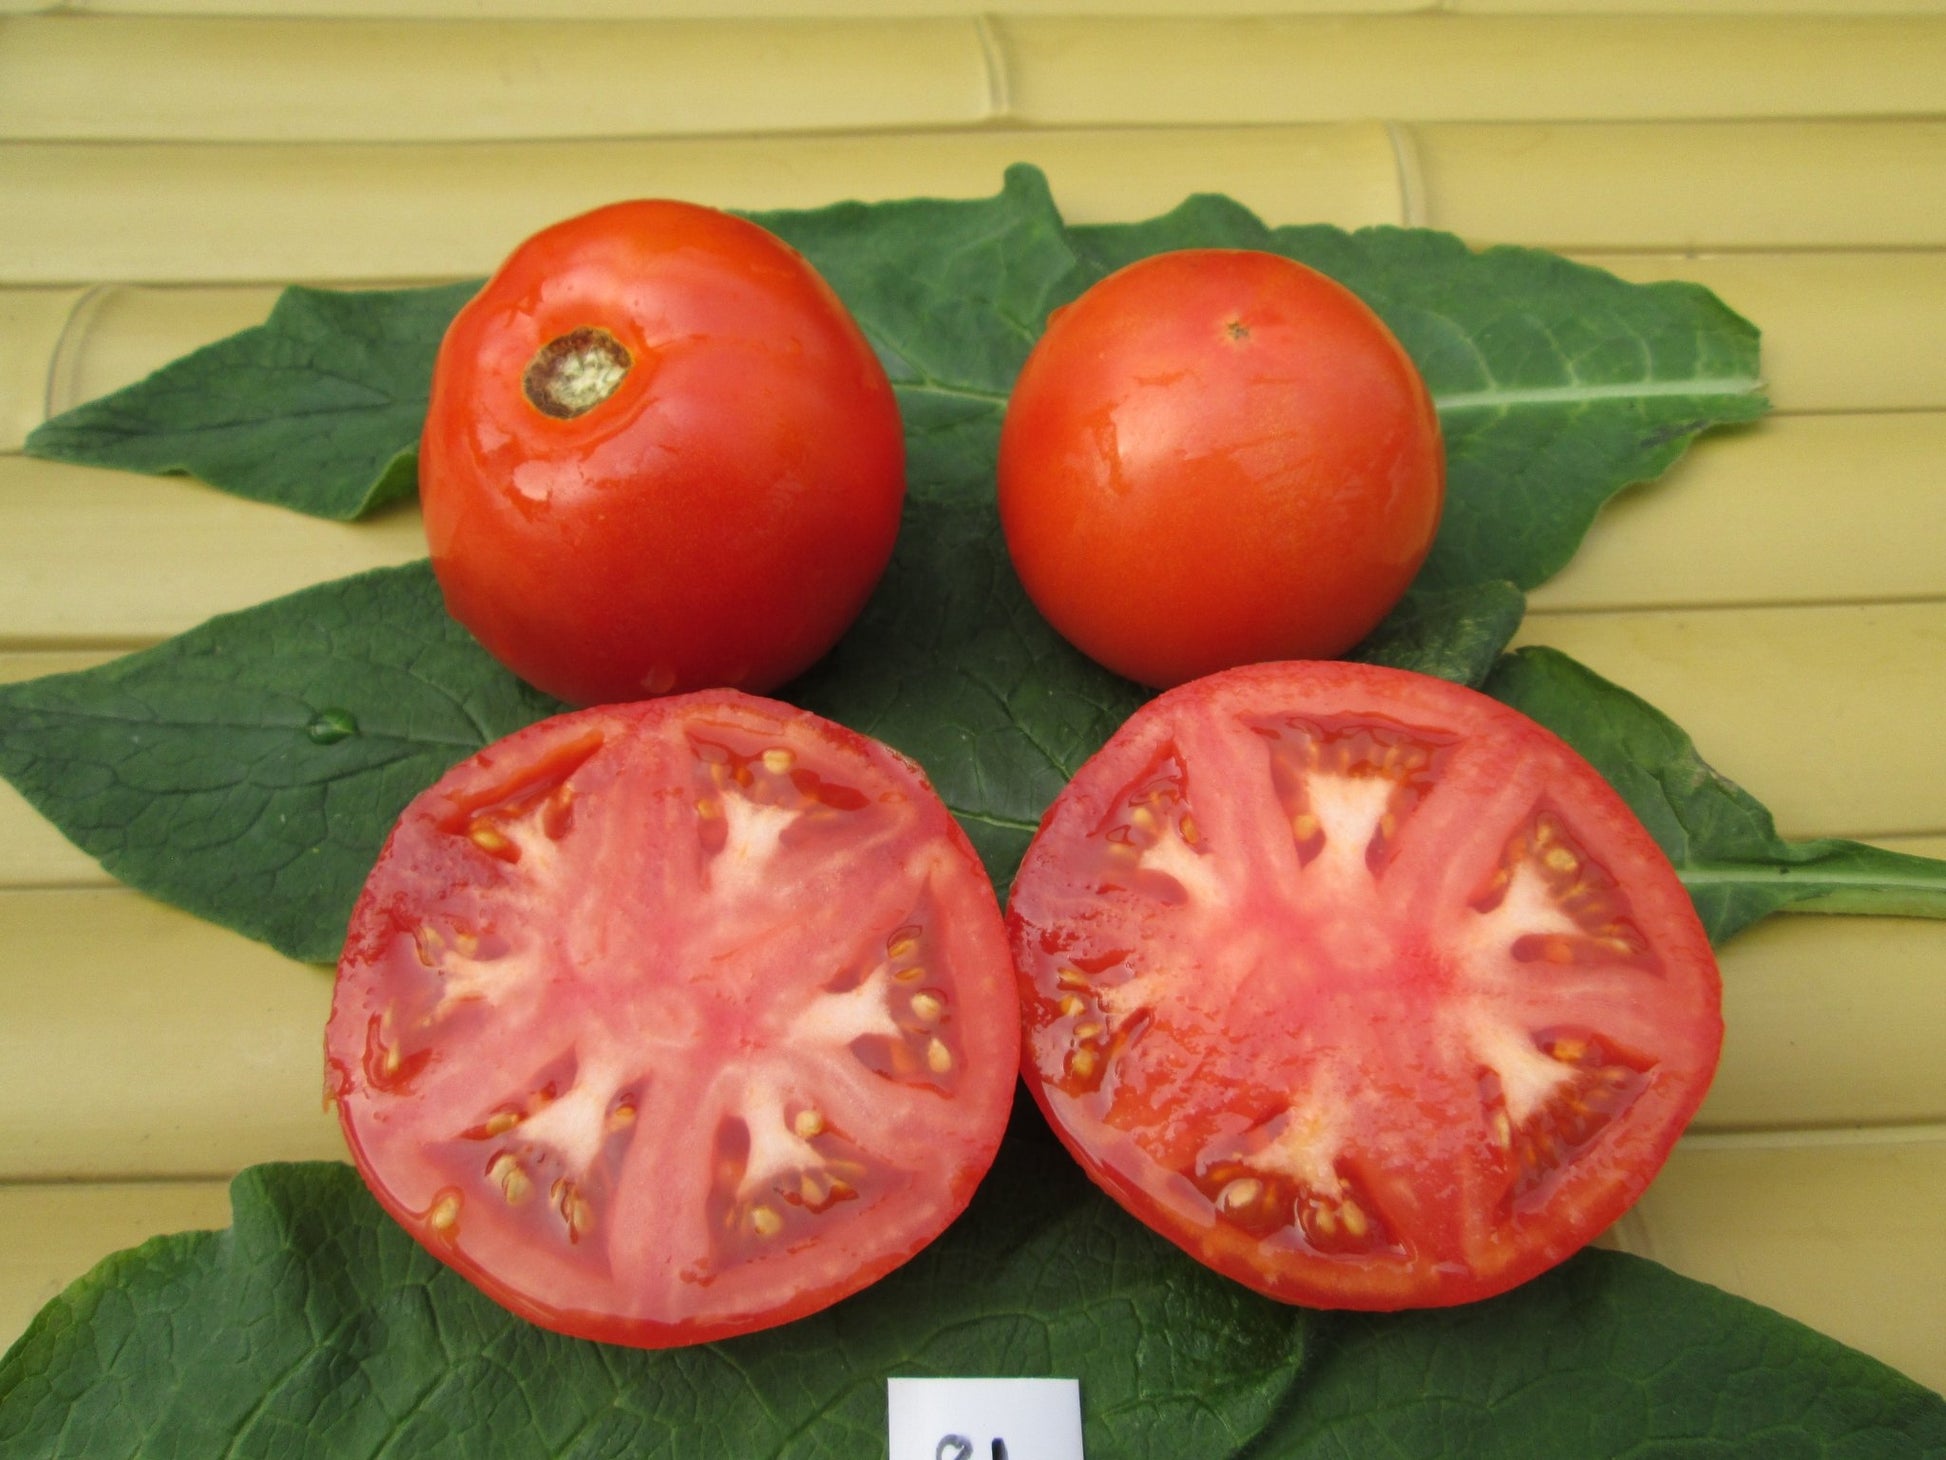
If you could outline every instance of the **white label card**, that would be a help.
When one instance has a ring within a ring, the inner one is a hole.
[[[1079,1382],[1071,1379],[890,1379],[888,1385],[889,1460],[1083,1460]]]

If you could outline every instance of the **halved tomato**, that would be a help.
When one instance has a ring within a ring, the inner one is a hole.
[[[1023,987],[1027,1081],[1062,1139],[1098,1183],[1139,1218],[1209,1265],[1271,1296],[1304,1305],[1374,1309],[1461,1303],[1509,1288],[1580,1249],[1636,1200],[1702,1099],[1717,1063],[1722,1033],[1718,968],[1686,892],[1654,841],[1600,775],[1548,731],[1487,696],[1429,677],[1341,662],[1252,665],[1193,682],[1149,702],[1081,771],[1048,814],[1013,886],[1009,927]]]
[[[650,1348],[708,1340],[780,1323],[830,1304],[908,1259],[958,1215],[994,1156],[1009,1113],[1019,1054],[1018,1006],[1003,924],[984,868],[916,766],[883,746],[803,711],[726,690],[567,714],[518,732],[456,767],[406,809],[353,914],[327,1033],[328,1085],[357,1165],[381,1203],[430,1250],[516,1314],[563,1333]]]

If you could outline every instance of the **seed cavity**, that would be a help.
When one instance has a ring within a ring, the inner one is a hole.
[[[581,327],[546,343],[532,358],[523,376],[523,391],[530,404],[543,414],[556,419],[571,419],[591,411],[616,391],[634,362],[626,348],[610,333],[597,327]]]

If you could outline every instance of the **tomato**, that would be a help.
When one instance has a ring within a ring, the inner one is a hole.
[[[1057,1132],[1095,1180],[1136,1216],[1212,1267],[1272,1297],[1311,1306],[1377,1309],[1455,1304],[1503,1291],[1570,1255],[1609,1225],[1643,1190],[1705,1094],[1722,1043],[1720,980],[1705,933],[1673,868],[1617,795],[1583,759],[1527,717],[1465,688],[1411,673],[1343,663],[1305,662],[1242,667],[1170,691],[1143,708],[1088,762],[1049,812],[1012,888],[1009,925],[1024,998],[1026,1079]]]
[[[523,243],[451,324],[437,357],[420,454],[420,489],[432,562],[450,611],[500,660],[527,681],[574,704],[618,701],[705,687],[774,688],[818,659],[853,621],[888,563],[904,497],[904,445],[897,405],[883,368],[841,301],[798,253],[752,222],[671,200],[615,204],[550,227]]]
[[[570,713],[520,731],[456,767],[406,809],[355,906],[327,1032],[327,1084],[356,1164],[381,1204],[429,1250],[516,1314],[566,1334],[651,1348],[707,1340],[785,1322],[855,1291],[911,1256],[956,1217],[993,1158],[1009,1114],[1019,1057],[1019,1011],[1003,924],[984,868],[917,768],[889,749],[811,714],[724,690]]]
[[[998,456],[999,505],[1006,542],[1027,594],[1055,629],[1095,660],[1126,677],[1160,688],[1248,661],[1338,656],[1365,636],[1404,593],[1431,547],[1444,503],[1444,455],[1436,411],[1413,362],[1375,314],[1345,287],[1281,255],[1205,248],[1152,256],[1112,274],[1052,317],[1011,391]]]

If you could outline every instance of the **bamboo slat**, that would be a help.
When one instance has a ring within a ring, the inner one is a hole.
[[[48,406],[47,394],[49,370],[72,310],[85,291],[77,289],[48,289],[44,290],[0,290],[0,450],[13,449],[44,416]]]
[[[593,19],[770,17],[803,13],[803,0],[0,0],[0,14],[291,15],[383,18],[589,18]],[[1599,15],[1616,14],[1827,14],[1839,9],[1850,15],[1930,15],[1946,13],[1946,0],[1251,0],[1247,10],[1254,14],[1383,14],[1445,11],[1454,13]],[[835,16],[964,15],[966,0],[819,0],[818,13]],[[1064,15],[1131,14],[1129,0],[998,0],[982,7],[986,14]],[[1200,14],[1208,12],[1207,0],[1143,0],[1133,13],[1147,15]]]
[[[1401,16],[1145,18],[1021,17],[997,21],[1014,117],[1038,125],[1288,123],[1368,116],[1397,121],[1629,121],[1670,119],[1916,115],[1939,111],[1946,64],[1946,22],[1937,18],[1871,19],[1848,16],[1468,16],[1422,13]]]
[[[0,551],[0,648],[119,646],[143,644],[193,626],[214,614],[245,607],[313,583],[426,555],[415,506],[389,510],[357,525],[326,521],[219,492],[188,478],[153,477],[0,455],[0,522],[23,535]]]
[[[1849,251],[1696,255],[1666,253],[1585,255],[1584,260],[1638,282],[1685,280],[1703,284],[1762,330],[1763,371],[1774,407],[1780,412],[1934,410],[1946,407],[1946,352],[1938,344],[1946,335],[1946,251],[1872,253]]]
[[[44,1304],[110,1253],[136,1246],[158,1233],[221,1228],[230,1223],[227,1181],[0,1185],[0,1352],[12,1344]]]
[[[1946,1131],[1860,1134],[1815,1144],[1701,1138],[1683,1141],[1649,1192],[1612,1232],[1608,1242],[1770,1306],[1870,1353],[1935,1389],[1946,1389],[1946,1325],[1940,1322],[1940,1295],[1946,1292],[1946,1243],[1940,1242],[1940,1213],[1946,1210]]]
[[[17,140],[441,141],[953,126],[1009,116],[1040,125],[1277,123],[1376,117],[1394,120],[1612,120],[1913,115],[1938,110],[1937,76],[1946,70],[1946,20],[1921,16],[1459,16],[1426,12],[1412,15],[1169,17],[999,17],[985,35],[972,16],[886,19],[465,20],[51,16],[17,21],[0,37],[0,135]]]
[[[1514,240],[1550,248],[1660,250],[1937,247],[1946,240],[1946,123],[1907,121],[1503,125],[1440,123],[1411,128],[1424,210],[1412,219],[1478,240]]]
[[[1785,835],[1839,834],[1866,837],[1946,831],[1946,762],[1939,754],[1939,726],[1946,722],[1946,601],[1916,603],[1530,615],[1515,640],[1558,648],[1658,707],[1693,736],[1704,757],[1771,807]]]
[[[937,127],[982,123],[993,114],[985,52],[977,24],[971,15],[956,18],[591,21],[364,20],[57,16],[15,22],[0,34],[0,136],[15,140],[434,141]]]
[[[9,962],[0,997],[0,1179],[78,1179],[225,1175],[257,1161],[337,1156],[343,1148],[336,1121],[322,1108],[323,1032],[331,990],[327,972],[290,962],[257,943],[120,888],[0,891],[0,940]]]
[[[1716,1082],[1696,1120],[1699,1130],[1793,1129],[1946,1122],[1946,1062],[1937,1057],[1938,1032],[1946,1026],[1946,980],[1938,976],[1946,955],[1946,924],[1933,920],[1800,914],[1771,917],[1738,934],[1718,951],[1724,984],[1725,1047]]]
[[[815,207],[852,198],[990,197],[1012,162],[1031,161],[1046,170],[1065,216],[1077,222],[1138,218],[1164,212],[1195,191],[1228,191],[1273,217],[1360,225],[1401,220],[1395,153],[1387,130],[1377,123],[1288,128],[954,132],[563,143],[341,145],[16,143],[0,149],[0,284],[55,284],[98,281],[223,283],[441,278],[487,273],[518,241],[546,224],[617,198],[660,195],[743,209]]]
[[[515,19],[768,18],[803,15],[805,0],[0,0],[0,14],[76,13],[94,15],[299,15],[333,17],[470,19],[477,20]],[[970,12],[965,0],[817,0],[817,14],[838,17],[964,16]],[[1438,8],[1436,0],[1252,0],[1253,11],[1297,13],[1397,12]],[[999,0],[980,9],[990,13],[1127,13],[1127,0]],[[1140,13],[1184,13],[1206,9],[1206,0],[1142,0]],[[1865,4],[1924,8],[1929,0],[1863,0]],[[1809,4],[1812,0],[1786,0],[1781,8]],[[1702,4],[1721,5],[1725,0],[1700,0]]]
[[[1624,492],[1606,507],[1570,564],[1531,596],[1531,608],[1544,611],[1946,597],[1946,491],[1941,491],[1940,462],[1946,459],[1946,412],[1781,417],[1704,437],[1659,481]],[[1859,472],[1870,475],[1869,510],[1860,502]]]

